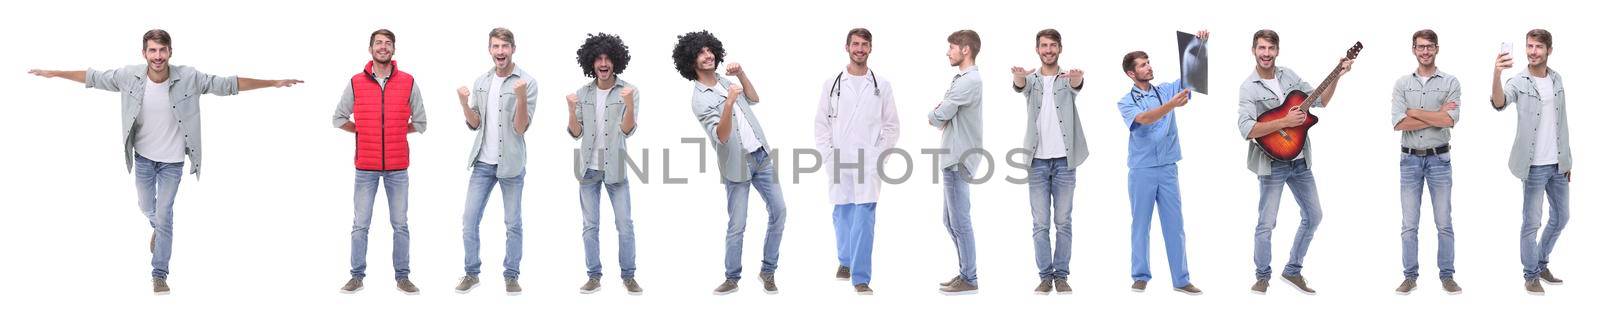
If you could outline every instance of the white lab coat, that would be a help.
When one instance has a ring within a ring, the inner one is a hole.
[[[835,204],[876,203],[879,196],[881,184],[877,163],[884,151],[894,147],[898,139],[900,125],[891,86],[883,75],[871,73],[861,76],[854,76],[844,71],[839,86],[838,96],[834,96],[834,87],[837,74],[831,74],[823,84],[814,126],[817,148],[823,155],[822,161],[830,184],[829,193],[830,201]],[[863,163],[861,167],[843,167],[838,170],[838,176],[834,176],[836,160],[844,164]],[[874,75],[877,85],[873,85]]]

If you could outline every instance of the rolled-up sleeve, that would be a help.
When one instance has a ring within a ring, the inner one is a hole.
[[[347,123],[351,123],[351,116],[353,112],[353,102],[354,98],[353,93],[353,89],[351,85],[347,85],[346,89],[343,92],[340,100],[336,106],[336,108],[332,117],[332,123],[333,127],[341,127]]]
[[[1408,117],[1406,113],[1409,108],[1405,103],[1405,89],[1404,80],[1396,82],[1392,91],[1391,110],[1392,114],[1391,127],[1396,126],[1405,119]]]
[[[424,107],[424,103],[422,99],[420,86],[413,80],[413,85],[409,102],[411,110],[411,126],[419,133],[423,133],[426,129],[427,125],[427,121]]]
[[[120,69],[103,70],[88,69],[85,73],[85,87],[90,88],[116,92],[121,91],[122,85],[117,83],[117,77]]]
[[[1144,112],[1144,109],[1137,105],[1134,94],[1131,93],[1124,96],[1118,103],[1118,108],[1126,126],[1130,131],[1138,128],[1141,125],[1135,121],[1137,115]]]
[[[711,138],[713,143],[719,145],[723,143],[721,139],[716,135],[716,128],[720,124],[721,110],[721,105],[705,98],[705,92],[697,92],[692,98],[692,111],[704,130],[708,137]]]
[[[634,123],[633,128],[627,131],[622,132],[624,138],[630,138],[638,131],[639,123],[639,110],[641,106],[641,93],[639,89],[635,87],[633,87],[632,111]],[[630,111],[623,111],[623,113],[630,113]],[[623,107],[627,110],[627,105]]]
[[[1247,94],[1252,93],[1248,90],[1251,83],[1245,83],[1239,90],[1240,96],[1238,102],[1239,106],[1237,123],[1242,138],[1247,139],[1251,139],[1249,135],[1257,123],[1255,108],[1250,98]]]
[[[1461,88],[1458,79],[1451,78],[1448,91],[1446,95],[1445,103],[1456,102],[1458,105],[1457,109],[1447,111],[1447,115],[1451,118],[1453,123],[1459,122],[1461,92]]]
[[[931,125],[940,126],[954,118],[957,113],[963,108],[969,106],[973,103],[977,89],[973,83],[964,78],[956,83],[955,83],[939,106],[928,114],[929,121]]]
[[[233,76],[219,77],[195,71],[192,78],[196,81],[195,89],[199,91],[199,94],[208,94],[220,96],[229,96],[239,94],[238,76]]]

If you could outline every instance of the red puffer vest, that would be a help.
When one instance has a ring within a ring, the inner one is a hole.
[[[351,81],[354,97],[353,121],[356,131],[356,142],[355,165],[358,170],[381,171],[403,170],[409,167],[409,148],[407,140],[411,112],[410,102],[413,86],[412,76],[399,70],[391,60],[392,74],[383,87],[378,84],[372,70],[373,63],[369,61],[363,72],[352,77]]]

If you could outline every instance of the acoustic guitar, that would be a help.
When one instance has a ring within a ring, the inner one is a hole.
[[[1308,139],[1308,130],[1317,123],[1319,118],[1309,112],[1310,104],[1321,98],[1327,88],[1336,82],[1343,62],[1347,60],[1354,60],[1363,48],[1362,43],[1358,42],[1346,52],[1348,53],[1310,95],[1298,90],[1291,91],[1285,98],[1282,104],[1261,114],[1256,118],[1257,122],[1270,122],[1285,118],[1295,109],[1300,109],[1306,112],[1306,120],[1300,125],[1281,129],[1271,134],[1255,138],[1253,142],[1265,152],[1270,158],[1280,161],[1288,161],[1300,155],[1304,149]]]

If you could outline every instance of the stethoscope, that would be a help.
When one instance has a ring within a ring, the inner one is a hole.
[[[842,77],[845,72],[840,72],[836,77],[830,90],[830,103],[828,112],[826,117],[830,119],[836,119],[838,102],[840,100],[842,87]],[[881,91],[875,77],[875,73],[869,69],[869,77],[874,89],[873,94],[875,96],[881,96]]]

